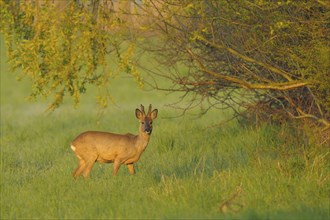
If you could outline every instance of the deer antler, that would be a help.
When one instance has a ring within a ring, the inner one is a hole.
[[[150,103],[148,112],[147,116],[148,114],[150,116],[152,109],[152,105]]]
[[[144,107],[141,103],[141,110],[144,114],[145,113],[144,108]]]

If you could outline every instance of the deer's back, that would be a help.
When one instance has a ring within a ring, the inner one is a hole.
[[[113,160],[119,155],[127,155],[134,154],[135,152],[134,144],[135,140],[135,136],[131,134],[124,135],[111,133],[107,132],[93,131],[88,131],[79,135],[75,138],[71,144],[72,149],[76,152],[76,154],[82,157],[86,155],[97,155],[99,160],[104,162]]]

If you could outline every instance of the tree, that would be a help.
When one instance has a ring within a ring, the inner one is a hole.
[[[243,1],[209,0],[205,1],[195,0],[182,1],[170,0],[150,0],[142,9],[144,16],[153,17],[146,30],[153,29],[161,39],[154,45],[147,44],[146,50],[156,53],[159,58],[158,64],[171,69],[172,73],[152,73],[159,76],[172,81],[172,87],[163,89],[195,94],[187,107],[193,107],[204,102],[208,103],[208,108],[217,108],[230,107],[236,110],[240,107],[256,112],[273,119],[311,119],[326,129],[330,128],[329,119],[330,110],[329,39],[328,24],[329,18],[329,7],[322,1]],[[177,66],[185,66],[184,71],[178,70]]]
[[[29,77],[32,83],[32,90],[31,97],[36,98],[40,96],[48,97],[53,94],[54,100],[48,109],[53,110],[60,106],[65,95],[70,95],[78,105],[81,94],[85,93],[88,85],[96,85],[99,89],[97,100],[101,107],[106,107],[111,96],[108,92],[111,77],[122,71],[132,75],[141,84],[141,80],[130,60],[134,52],[134,45],[126,40],[126,25],[125,21],[120,13],[121,7],[126,7],[126,2],[114,5],[109,1],[92,0],[88,1],[37,1],[16,1],[1,1],[1,31],[5,38],[9,56],[9,62],[13,69],[21,69],[21,77]],[[116,68],[108,62],[109,58],[116,64]]]

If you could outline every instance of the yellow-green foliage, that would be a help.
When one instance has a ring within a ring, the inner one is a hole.
[[[56,108],[61,104],[66,93],[72,96],[76,104],[80,103],[80,95],[86,91],[88,83],[99,86],[100,90],[97,100],[102,107],[106,107],[109,97],[107,90],[110,82],[110,78],[120,71],[125,71],[133,76],[141,83],[140,77],[130,60],[134,53],[134,45],[126,44],[127,52],[119,46],[123,41],[121,35],[123,34],[121,29],[125,24],[118,19],[108,8],[98,7],[94,11],[92,7],[72,1],[62,4],[57,4],[51,1],[37,1],[33,3],[24,1],[5,3],[1,0],[1,31],[5,37],[11,68],[23,70],[20,77],[28,76],[32,82],[32,90],[31,97],[55,95],[55,99],[50,108]],[[110,61],[120,63],[117,68],[111,68],[107,56],[111,56]]]

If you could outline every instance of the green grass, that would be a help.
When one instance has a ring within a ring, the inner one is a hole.
[[[24,98],[29,94],[29,82],[16,82],[13,74],[8,71],[2,48],[1,54],[1,219],[28,219],[32,218],[45,219],[109,219],[113,218],[132,219],[150,218],[173,219],[181,218],[254,219],[329,219],[329,194],[330,190],[329,175],[329,150],[313,145],[304,145],[299,136],[290,136],[286,127],[270,126],[250,127],[233,121],[214,128],[207,127],[230,116],[228,112],[213,111],[200,119],[196,119],[188,115],[180,118],[167,118],[178,113],[165,105],[177,98],[173,96],[164,97],[162,93],[139,91],[132,80],[119,78],[113,85],[112,91],[116,100],[116,106],[111,108],[100,118],[97,113],[92,94],[86,96],[78,109],[74,109],[68,102],[52,114],[44,113],[48,102],[27,102]],[[95,164],[89,180],[72,181],[72,173],[78,163],[69,146],[71,140],[83,130],[103,130],[121,133],[136,133],[138,124],[133,111],[141,103],[146,105],[152,103],[159,111],[159,117],[155,120],[153,134],[148,147],[137,164],[137,175],[131,176],[125,166],[121,167],[117,176],[112,176],[112,164]]]

